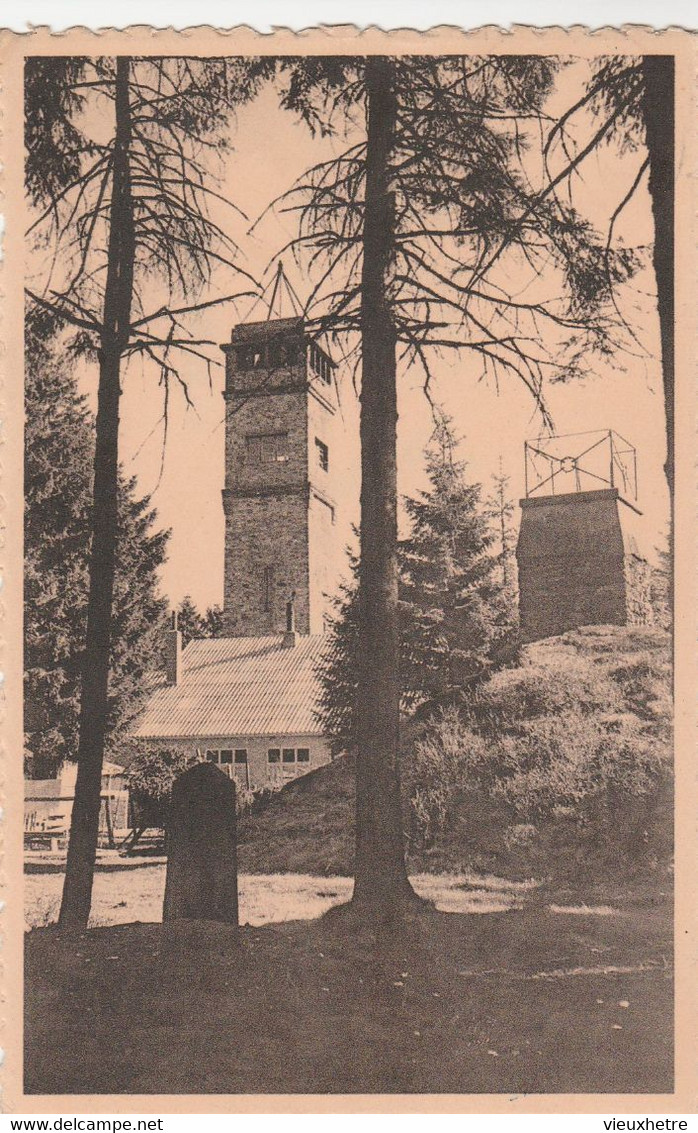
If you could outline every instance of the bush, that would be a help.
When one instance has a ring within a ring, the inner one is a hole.
[[[253,789],[236,783],[236,812],[238,817],[251,815],[264,809],[283,787],[283,783],[279,782]]]
[[[535,825],[528,823],[517,823],[507,827],[504,831],[503,836],[504,844],[507,850],[519,850],[523,848],[528,848],[535,840],[538,833]]]
[[[476,768],[486,757],[486,747],[484,741],[465,726],[458,711],[452,708],[446,709],[427,725],[422,734],[414,743],[413,750],[407,764],[409,769],[406,783],[410,805],[410,841],[424,847],[430,847],[444,833],[460,794],[465,790],[476,773]]]
[[[647,796],[655,791],[668,771],[668,752],[644,735],[637,720],[629,715],[610,719],[567,709],[561,716],[523,722],[517,735],[502,737],[492,752],[500,767],[493,793],[505,801],[520,822],[554,819],[557,813],[571,810],[583,826],[594,813],[603,812],[612,824],[628,799]]]
[[[571,686],[580,703],[550,714],[551,705],[565,703],[571,688],[557,690],[553,672],[535,688],[529,673],[519,673],[505,685],[505,696],[490,688],[482,700],[497,708],[498,726],[489,713],[478,730],[475,714],[468,718],[451,709],[429,721],[415,737],[404,763],[412,850],[437,852],[445,863],[468,852],[496,858],[496,868],[525,868],[549,874],[596,859],[639,861],[671,855],[671,748],[667,741],[633,712],[592,710],[592,702],[602,703],[593,672]],[[611,691],[608,699],[615,710],[619,705],[619,697]],[[612,683],[600,675],[598,685]]]
[[[582,660],[565,657],[559,668],[533,664],[513,669],[505,669],[495,674],[476,694],[470,710],[473,722],[479,729],[492,733],[518,728],[521,722],[540,717],[555,716],[571,709],[587,714],[599,711],[611,711],[622,706],[622,692],[617,683]]]
[[[648,721],[656,722],[666,731],[671,718],[673,709],[671,694],[671,666],[669,657],[657,656],[648,651],[625,659],[624,664],[614,667],[611,671],[611,675],[620,688],[623,696],[638,716]]]
[[[185,753],[179,749],[167,748],[148,748],[137,752],[128,770],[127,777],[131,803],[134,813],[134,827],[151,827],[164,829],[167,821],[167,814],[173,785],[178,776],[188,767],[189,761]]]
[[[136,816],[135,826],[145,826],[164,829],[167,824],[167,815],[173,784],[180,774],[195,762],[181,750],[172,748],[151,748],[137,752],[128,770],[128,781],[131,802]],[[246,787],[236,783],[236,815],[241,816],[258,804],[261,792],[254,792]]]

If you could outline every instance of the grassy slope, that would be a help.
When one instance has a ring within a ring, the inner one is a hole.
[[[298,872],[324,876],[350,875],[353,855],[354,799],[354,773],[353,760],[342,757],[288,785],[275,795],[259,812],[247,816],[240,822],[238,832],[238,864],[241,872],[256,873]]]
[[[589,627],[525,647],[521,665],[495,674],[481,695],[493,712],[511,720],[519,715],[555,716],[572,707],[595,713],[607,722],[622,718],[637,720],[641,728],[666,742],[671,720],[669,647],[666,633],[647,627]],[[241,872],[277,873],[286,871],[322,875],[346,875],[352,872],[354,784],[353,761],[345,757],[285,787],[264,809],[244,819],[240,825],[239,861]],[[517,862],[530,864],[518,849],[509,858],[483,845],[480,833],[473,837],[475,816],[464,808],[440,843],[427,852],[410,854],[411,870],[466,870],[473,867],[512,872]],[[481,816],[480,828],[487,832],[487,816]]]

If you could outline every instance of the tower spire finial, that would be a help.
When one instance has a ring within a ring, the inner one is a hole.
[[[270,321],[274,316],[274,307],[278,298],[279,306],[278,317],[283,318],[283,311],[282,288],[285,289],[286,295],[291,306],[294,316],[300,317],[303,313],[303,308],[298,296],[287,277],[283,265],[283,261],[279,259],[272,287],[272,293],[269,301],[266,321]]]

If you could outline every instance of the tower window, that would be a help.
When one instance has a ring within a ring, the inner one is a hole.
[[[242,346],[237,348],[236,353],[236,357],[237,369],[243,371],[251,369],[254,364],[254,350],[249,346]]]
[[[250,435],[245,437],[245,463],[285,463],[287,459],[288,433],[275,433],[271,434]]]
[[[268,366],[273,369],[284,366],[287,362],[287,353],[285,344],[278,340],[271,343],[268,348]]]
[[[262,581],[262,608],[264,612],[270,612],[273,608],[274,569],[272,565],[264,567]]]
[[[264,346],[260,345],[245,345],[237,347],[236,354],[236,361],[237,369],[242,371],[259,368],[265,366],[267,361],[267,353]]]
[[[327,472],[329,468],[329,451],[328,446],[316,437],[315,440],[315,444],[317,453],[318,463],[320,467],[323,471]]]
[[[309,360],[310,366],[314,373],[324,383],[330,385],[332,381],[332,364],[326,355],[317,347],[315,343],[311,343],[309,347]]]
[[[247,463],[259,463],[261,456],[261,438],[258,436],[247,436],[245,439],[245,458]]]

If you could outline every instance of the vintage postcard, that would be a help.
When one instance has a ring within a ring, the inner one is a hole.
[[[11,1113],[357,1111],[695,1113],[696,263],[696,37],[641,28],[390,32],[334,28],[297,33],[130,30],[6,35],[0,39],[2,206],[5,222],[2,274],[4,807],[3,1109]]]

